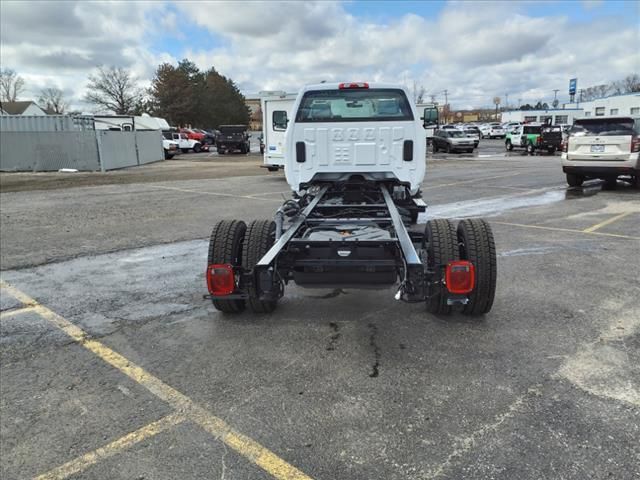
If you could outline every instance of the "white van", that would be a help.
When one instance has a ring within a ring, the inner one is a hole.
[[[562,161],[563,171],[566,175],[567,183],[571,186],[581,186],[584,180],[595,178],[604,179],[607,187],[614,188],[619,176],[632,182],[635,186],[640,187],[640,117],[622,116],[602,116],[576,119],[563,146]]]
[[[290,118],[293,105],[297,94],[287,94],[283,92],[276,92],[272,94],[264,91],[261,101],[261,109],[263,113],[263,140],[264,144],[263,167],[271,171],[276,171],[284,167],[285,136],[288,120]]]
[[[406,88],[389,84],[347,83],[325,83],[305,86],[299,93],[293,108],[295,115],[290,121],[286,134],[285,172],[288,183],[294,191],[299,192],[313,182],[339,181],[356,174],[367,180],[380,181],[389,180],[398,181],[408,187],[413,195],[417,193],[425,173],[426,143],[424,139],[424,125],[416,108],[409,100],[409,94]],[[433,112],[437,119],[437,111],[426,110],[427,122]]]

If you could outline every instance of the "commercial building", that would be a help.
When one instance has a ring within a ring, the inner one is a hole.
[[[640,92],[609,96],[585,102],[564,104],[564,108],[558,109],[534,110],[523,111],[518,110],[502,112],[502,121],[507,122],[514,121],[527,123],[530,122],[544,122],[550,117],[553,124],[572,124],[575,118],[588,117],[618,115],[640,115]]]

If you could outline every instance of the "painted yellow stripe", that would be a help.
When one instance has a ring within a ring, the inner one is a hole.
[[[187,420],[181,413],[175,412],[143,427],[120,438],[106,445],[73,460],[35,478],[35,480],[60,480],[83,471],[102,460],[109,458],[138,443],[162,432]]]
[[[277,479],[282,480],[311,480],[311,478],[298,469],[250,438],[236,431],[225,422],[196,404],[188,397],[163,382],[142,368],[98,341],[90,338],[83,330],[49,309],[39,304],[33,299],[12,286],[3,283],[2,287],[21,301],[33,305],[36,312],[68,335],[80,344],[120,371],[183,414],[188,420],[192,421]]]
[[[627,216],[632,213],[630,210],[629,212],[625,212],[615,216],[609,219],[597,224],[583,230],[583,232],[587,233],[591,233],[603,227],[613,223]]]
[[[569,229],[564,228],[543,226],[523,224],[507,222],[495,221],[491,221],[492,224],[496,224],[509,226],[513,226],[525,228],[564,232],[585,234],[628,239],[636,240],[640,240],[640,237],[599,232],[587,232],[583,230]]]
[[[0,312],[0,320],[17,315],[23,314],[26,313],[33,312],[36,310],[34,306],[26,306],[28,307],[24,307]]]

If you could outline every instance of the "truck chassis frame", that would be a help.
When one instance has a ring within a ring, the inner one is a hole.
[[[272,311],[289,282],[312,288],[387,288],[398,284],[396,299],[411,302],[425,302],[432,313],[450,313],[452,305],[460,305],[463,312],[475,315],[487,313],[491,307],[495,290],[495,249],[490,228],[484,220],[462,220],[457,232],[449,220],[431,220],[423,230],[416,224],[418,215],[427,208],[421,198],[411,197],[407,187],[396,182],[372,181],[353,175],[348,181],[317,183],[309,186],[303,195],[287,200],[276,213],[274,221],[262,221],[260,230],[254,227],[258,221],[252,223],[243,238],[241,252],[228,258],[216,257],[214,241],[220,243],[222,230],[228,238],[234,230],[227,221],[217,224],[212,235],[207,273],[210,297],[218,309],[224,311],[241,311],[246,301],[255,312]],[[256,256],[256,245],[261,246],[260,255]]]

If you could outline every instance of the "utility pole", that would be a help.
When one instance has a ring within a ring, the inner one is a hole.
[[[553,107],[556,109],[559,103],[557,99],[557,91],[558,93],[559,89],[554,89],[554,99],[552,103]]]
[[[443,93],[444,93],[445,97],[445,104],[444,108],[445,118],[445,123],[448,123],[448,115],[449,111],[448,98],[448,91],[446,88]]]

